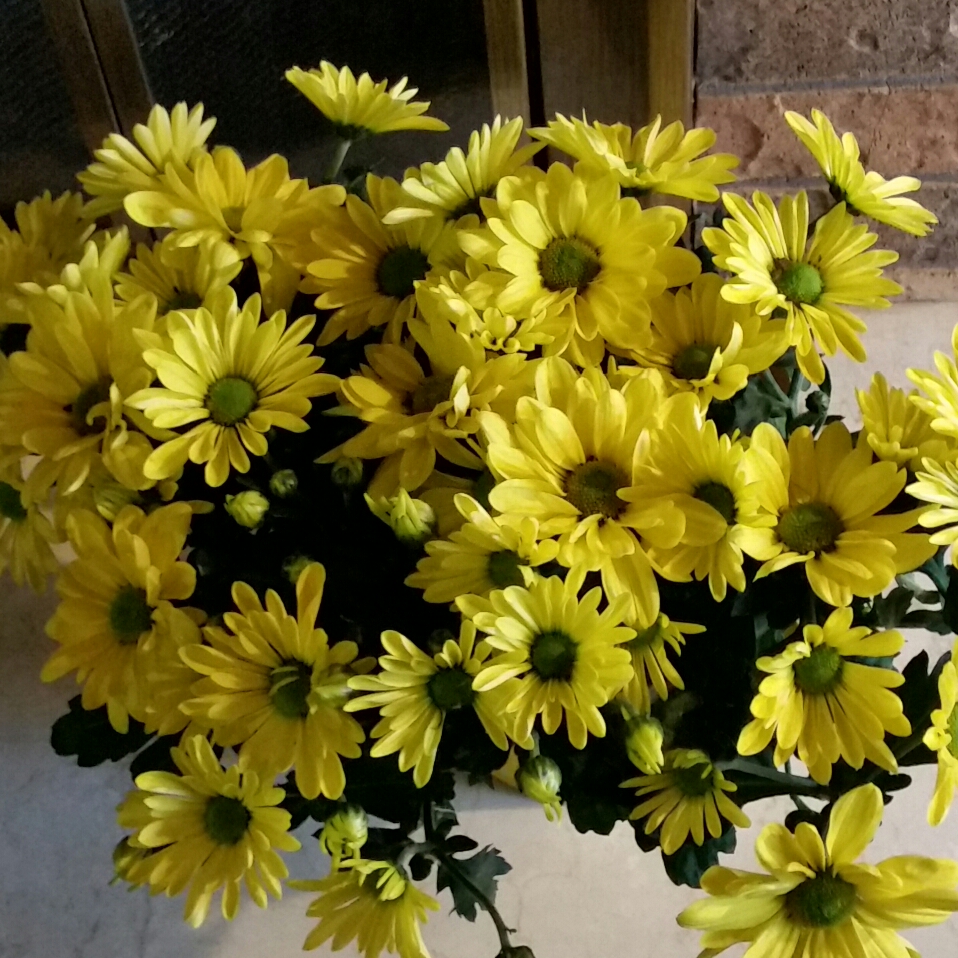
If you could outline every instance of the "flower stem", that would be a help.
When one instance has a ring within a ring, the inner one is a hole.
[[[784,773],[752,761],[743,757],[737,757],[729,761],[716,763],[716,767],[723,771],[731,771],[746,774],[769,781],[781,788],[781,793],[794,797],[800,795],[816,798],[827,798],[829,794],[827,787],[818,784],[813,779]]]
[[[346,156],[352,144],[352,139],[339,138],[334,154],[327,169],[325,178],[327,182],[334,182],[341,169]]]

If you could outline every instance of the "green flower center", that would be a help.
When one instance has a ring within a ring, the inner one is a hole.
[[[629,485],[629,479],[622,470],[612,463],[596,460],[592,460],[576,468],[566,477],[565,484],[566,498],[585,516],[600,514],[608,518],[614,519],[621,515],[628,504],[617,496],[618,490]]]
[[[673,375],[679,379],[690,381],[704,379],[708,375],[713,357],[718,347],[710,344],[701,344],[693,343],[685,348],[674,357],[672,368]]]
[[[784,512],[776,527],[777,535],[790,551],[802,554],[813,553],[817,554],[833,550],[839,537],[844,531],[843,523],[835,511],[827,504],[814,502],[799,505]]]
[[[660,615],[648,628],[638,632],[635,638],[629,641],[625,646],[630,652],[638,652],[652,647],[661,641],[663,633],[663,620]]]
[[[502,550],[490,554],[488,558],[487,571],[488,578],[496,587],[501,589],[515,585],[523,585],[524,581],[520,569],[523,564],[518,554],[511,550]]]
[[[427,693],[436,707],[444,711],[450,711],[472,705],[475,695],[473,688],[473,678],[461,669],[457,668],[439,670],[429,680],[427,684]]]
[[[206,405],[214,422],[226,426],[231,426],[245,419],[256,406],[259,398],[258,394],[253,385],[246,380],[238,377],[225,377],[215,382],[210,388],[206,398]]]
[[[797,660],[793,666],[796,684],[802,692],[813,695],[824,695],[831,692],[841,681],[843,666],[842,656],[832,647],[825,645],[813,647],[810,657]]]
[[[291,660],[272,670],[270,677],[270,695],[274,708],[278,714],[287,719],[304,719],[310,714],[308,697],[312,689],[312,667],[299,660]]]
[[[230,846],[236,845],[243,837],[251,820],[250,813],[241,800],[217,794],[208,800],[203,815],[204,826],[209,837],[219,845]]]
[[[238,233],[242,231],[242,221],[245,211],[245,207],[240,206],[224,207],[222,213],[224,221],[228,229],[233,233]]]
[[[120,645],[134,645],[143,633],[153,629],[152,610],[146,600],[145,590],[138,589],[131,585],[126,585],[116,594],[109,607],[108,616],[111,629]]]
[[[83,437],[90,436],[101,431],[99,427],[88,422],[87,418],[91,410],[99,404],[109,400],[110,394],[110,385],[108,380],[101,380],[83,389],[76,398],[69,408],[74,432]]]
[[[781,264],[773,273],[772,277],[778,290],[788,301],[799,304],[815,304],[821,297],[824,287],[823,279],[820,272],[813,266],[807,263],[798,262]]]
[[[202,299],[199,294],[193,291],[185,290],[174,290],[174,293],[166,303],[165,312],[200,308],[202,305]]]
[[[684,796],[691,798],[698,798],[714,792],[713,776],[711,763],[701,762],[692,766],[684,768],[673,768],[670,773],[675,786]]]
[[[388,251],[380,262],[376,276],[379,289],[383,295],[401,300],[413,294],[415,289],[415,282],[424,279],[430,268],[427,256],[419,249],[403,245]]]
[[[845,921],[854,911],[857,899],[855,886],[839,877],[823,871],[798,886],[786,895],[786,907],[789,917],[797,923],[814,928],[831,928]]]
[[[574,288],[581,292],[595,279],[601,269],[597,250],[590,244],[573,236],[554,239],[539,255],[539,268],[543,285],[551,291],[558,291]]]
[[[708,481],[696,487],[692,497],[706,503],[722,516],[726,523],[733,524],[736,518],[736,504],[734,496],[730,489],[722,483]]]
[[[950,753],[956,758],[958,758],[958,705],[952,711],[949,717],[947,725],[947,730],[951,738],[951,740],[947,746]]]
[[[410,396],[410,407],[413,414],[418,414],[430,412],[442,402],[449,400],[451,389],[455,379],[453,374],[433,375],[425,378],[416,388]]]
[[[0,516],[19,523],[27,519],[27,511],[23,505],[20,492],[8,483],[0,481]]]
[[[533,669],[541,679],[567,681],[571,680],[578,653],[577,643],[563,630],[549,630],[538,635],[534,640],[531,647],[531,661]]]

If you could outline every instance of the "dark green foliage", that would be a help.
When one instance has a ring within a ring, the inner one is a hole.
[[[494,905],[497,891],[497,878],[511,871],[511,866],[502,858],[498,849],[488,846],[468,858],[456,858],[453,865],[440,861],[437,874],[437,890],[449,888],[452,894],[456,913],[470,921],[475,921],[478,907],[487,910],[483,897]]]
[[[117,761],[140,750],[152,736],[144,732],[143,725],[131,719],[128,733],[120,734],[110,725],[106,707],[85,711],[81,704],[81,697],[77,695],[69,701],[69,712],[56,720],[51,731],[51,745],[57,754],[63,756],[76,756],[77,764],[82,767],[92,767],[107,761]]]
[[[689,841],[673,855],[662,855],[663,863],[667,874],[674,884],[698,888],[701,884],[701,878],[707,869],[719,863],[718,854],[734,852],[736,845],[736,830],[730,825],[719,838],[709,838],[701,847]]]

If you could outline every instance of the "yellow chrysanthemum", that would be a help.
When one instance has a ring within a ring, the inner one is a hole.
[[[907,369],[908,378],[927,395],[916,395],[909,398],[920,409],[932,418],[931,426],[937,432],[953,440],[958,439],[958,370],[954,357],[958,357],[958,324],[952,332],[952,357],[937,350],[933,356],[938,375],[928,370],[914,369]]]
[[[787,446],[773,426],[762,423],[753,432],[747,470],[753,480],[761,509],[775,520],[766,528],[744,529],[741,546],[745,552],[764,563],[756,577],[762,577],[796,563],[804,563],[808,581],[818,597],[834,607],[850,605],[853,596],[870,597],[881,593],[898,574],[916,569],[934,554],[935,548],[926,535],[909,533],[919,520],[921,510],[878,515],[892,503],[906,483],[906,473],[891,462],[872,463],[871,448],[862,440],[853,448],[850,433],[842,423],[831,423],[815,440],[807,426],[793,432]]]
[[[194,568],[180,559],[193,515],[188,503],[176,503],[156,509],[148,516],[132,505],[122,510],[111,529],[99,516],[84,510],[73,513],[67,520],[68,537],[77,557],[62,573],[56,586],[61,601],[47,627],[47,634],[60,645],[44,666],[40,678],[50,683],[75,670],[82,689],[82,705],[88,710],[107,705],[110,723],[120,732],[127,732],[129,716],[143,720],[147,674],[139,659],[154,630],[157,617],[171,601],[184,601],[192,595],[197,577]]]
[[[477,437],[480,427],[479,413],[491,409],[510,414],[524,382],[525,355],[515,354],[488,359],[480,343],[461,338],[446,321],[410,320],[410,329],[429,362],[429,373],[404,346],[385,344],[366,347],[367,366],[341,383],[341,394],[348,410],[368,424],[364,430],[321,457],[318,462],[331,462],[345,455],[365,459],[385,458],[370,486],[369,494],[375,498],[394,495],[399,487],[415,492],[435,469],[437,455],[458,466],[479,471],[482,467]]]
[[[634,504],[669,502],[684,515],[684,531],[679,543],[670,548],[649,547],[649,558],[662,575],[673,581],[708,580],[711,593],[716,602],[724,601],[728,585],[740,592],[745,590],[743,545],[750,530],[774,526],[775,519],[760,509],[755,477],[749,478],[746,465],[749,455],[743,443],[718,434],[714,421],[706,420],[697,399],[685,393],[671,400],[661,428],[654,434],[647,458],[633,473],[633,486],[620,492],[620,498]]]
[[[339,132],[345,139],[352,140],[368,134],[378,134],[405,130],[444,131],[449,129],[448,125],[439,119],[424,115],[431,103],[413,101],[417,88],[406,88],[407,78],[403,78],[387,90],[387,80],[374,82],[367,72],[355,77],[348,66],[339,68],[324,59],[317,68],[306,70],[294,66],[285,72],[286,79],[314,105],[322,114],[339,128]]]
[[[262,323],[260,295],[251,296],[240,310],[234,292],[228,287],[217,293],[209,309],[172,313],[167,318],[168,339],[145,351],[142,358],[155,370],[162,386],[138,390],[127,398],[129,406],[141,410],[157,428],[174,429],[197,422],[194,427],[157,447],[143,465],[146,475],[156,480],[176,475],[188,461],[205,464],[205,480],[211,487],[224,484],[232,468],[245,473],[251,468],[248,452],[261,457],[267,453],[266,433],[273,427],[301,433],[308,428],[303,419],[311,408],[310,398],[335,391],[339,381],[335,377],[317,372],[324,362],[304,341],[315,323],[312,315],[299,318],[287,329],[285,312],[279,311]]]
[[[203,119],[203,104],[198,104],[188,111],[185,102],[175,104],[171,113],[158,104],[152,107],[146,124],[137,124],[133,131],[134,143],[117,133],[110,134],[94,154],[96,160],[77,177],[86,192],[95,198],[86,206],[85,215],[92,219],[120,209],[126,196],[133,192],[157,189],[160,178],[169,163],[192,168],[199,156],[206,152],[206,141],[216,122],[215,118]]]
[[[945,439],[933,429],[931,416],[917,406],[912,398],[919,396],[915,389],[908,393],[901,389],[889,387],[883,375],[875,373],[868,391],[856,390],[857,401],[863,417],[863,429],[867,442],[879,459],[893,462],[899,466],[907,466],[912,473],[919,469],[924,458],[940,461],[954,458],[958,453],[954,443]]]
[[[925,733],[923,739],[925,745],[937,754],[937,779],[934,793],[928,809],[928,820],[931,825],[938,826],[943,822],[951,806],[958,781],[958,669],[955,662],[958,651],[958,642],[955,643],[950,660],[944,665],[937,682],[941,706],[931,712],[931,726]]]
[[[379,708],[381,719],[371,732],[375,742],[370,752],[374,758],[399,752],[399,769],[404,772],[412,767],[415,786],[422,788],[431,778],[447,712],[472,707],[492,741],[503,750],[508,748],[502,712],[506,700],[501,690],[474,690],[473,681],[493,651],[485,641],[476,642],[476,627],[470,622],[463,622],[458,641],[448,638],[436,655],[428,655],[397,631],[384,631],[380,639],[387,653],[378,660],[383,671],[375,675],[353,677],[349,681],[350,689],[365,693],[349,701],[345,707],[350,712],[368,708]]]
[[[237,765],[224,770],[206,739],[197,734],[170,753],[181,774],[153,770],[139,775],[135,781],[138,791],[130,792],[117,811],[120,826],[132,830],[129,846],[149,851],[129,866],[127,879],[135,885],[149,884],[152,894],[163,892],[170,898],[189,888],[185,906],[185,919],[195,928],[205,922],[214,893],[223,889],[221,908],[224,919],[233,920],[239,908],[241,882],[257,907],[266,908],[268,893],[279,900],[288,870],[276,850],[296,851],[302,846],[288,831],[292,816],[277,806],[285,799],[285,791],[251,771],[242,772]]]
[[[240,768],[254,770],[266,779],[295,769],[297,786],[306,798],[324,797],[339,799],[346,781],[340,756],[358,758],[365,735],[356,721],[342,711],[348,696],[347,680],[358,651],[355,642],[345,641],[330,645],[325,631],[315,626],[325,583],[324,566],[313,562],[301,572],[296,582],[297,616],[289,616],[279,596],[269,589],[264,606],[252,588],[243,582],[233,583],[232,596],[238,611],[223,615],[224,628],[212,626],[203,629],[207,645],[191,647],[182,653],[185,662],[206,678],[194,685],[194,698],[183,706],[186,712],[212,729],[214,743],[233,746],[243,743],[239,753]]]
[[[61,540],[47,517],[30,501],[25,502],[22,494],[25,486],[18,462],[0,469],[0,574],[7,569],[17,586],[27,584],[39,594],[45,590],[47,577],[60,567],[51,549],[51,544]]]
[[[486,460],[499,481],[488,496],[492,507],[503,514],[518,517],[531,516],[539,522],[539,535],[558,538],[560,563],[600,571],[608,597],[627,595],[633,616],[638,608],[650,621],[658,611],[658,589],[645,547],[650,543],[666,549],[678,544],[685,529],[681,511],[668,500],[628,502],[619,494],[631,486],[663,400],[661,381],[647,376],[630,379],[621,390],[614,389],[600,369],[590,368],[580,375],[562,358],[549,358],[537,368],[535,397],[520,398],[512,424],[491,415],[482,420],[488,441]]]
[[[918,190],[922,184],[916,177],[898,176],[889,181],[876,172],[866,172],[860,160],[859,144],[853,133],[847,132],[840,138],[828,118],[818,110],[812,109],[810,120],[791,110],[785,113],[786,121],[820,166],[835,199],[846,203],[850,212],[859,213],[879,222],[916,236],[925,236],[938,221],[937,217],[914,200],[900,195]]]
[[[744,958],[847,958],[851,956],[894,958],[920,958],[898,934],[898,929],[939,924],[958,908],[958,862],[912,856],[894,857],[874,866],[856,862],[876,833],[883,815],[883,793],[870,783],[843,795],[832,808],[825,842],[816,828],[804,821],[792,832],[779,822],[765,826],[756,843],[756,856],[769,875],[713,866],[702,876],[702,889],[712,897],[695,902],[677,917],[681,927],[702,930],[702,955],[715,956],[740,941],[750,944]]]
[[[893,773],[897,771],[897,761],[884,740],[885,732],[898,736],[910,735],[911,727],[897,695],[889,690],[901,686],[905,680],[896,670],[862,664],[857,658],[894,656],[901,651],[905,640],[897,630],[873,633],[866,627],[852,628],[853,612],[849,607],[834,610],[823,625],[805,625],[803,641],[793,642],[778,656],[760,658],[755,665],[766,674],[750,707],[754,719],[742,730],[738,742],[738,753],[751,756],[763,751],[775,737],[775,765],[784,765],[796,752],[816,782],[829,783],[833,766],[841,757],[853,768],[860,769],[866,759]]]
[[[722,296],[723,282],[717,275],[709,273],[696,277],[689,288],[666,293],[652,302],[652,341],[648,348],[633,352],[632,357],[643,367],[659,369],[672,390],[694,392],[706,405],[711,399],[726,400],[745,388],[749,376],[769,368],[787,349],[784,322],[760,317],[750,306],[731,303]]]
[[[916,473],[916,481],[906,487],[906,492],[919,501],[933,504],[934,508],[928,508],[920,514],[918,521],[924,528],[937,529],[928,539],[935,546],[954,546],[958,539],[958,465],[950,461],[939,463],[927,458],[923,462],[924,470]],[[958,568],[958,549],[951,548],[951,562]]]
[[[496,269],[484,277],[498,295],[497,304],[503,311],[532,313],[550,307],[561,307],[569,321],[567,338],[557,347],[571,346],[570,356],[581,366],[601,363],[606,346],[628,350],[649,345],[650,301],[668,288],[689,283],[700,270],[699,260],[691,252],[674,246],[686,227],[685,213],[665,206],[643,210],[635,199],[621,199],[618,183],[612,175],[596,176],[555,162],[547,172],[527,167],[519,175],[504,177],[498,184],[495,200],[484,200],[487,222],[483,228],[460,232],[460,243],[467,254]]]
[[[865,323],[846,309],[847,305],[876,309],[890,306],[887,296],[901,293],[901,286],[882,276],[882,268],[898,260],[896,251],[870,250],[878,238],[863,225],[856,225],[842,202],[817,221],[812,238],[808,240],[809,214],[807,195],[802,190],[796,197],[784,196],[777,209],[766,193],[754,192],[751,207],[742,197],[726,192],[722,197],[729,214],[721,228],[703,229],[703,240],[715,256],[716,265],[734,275],[723,288],[723,296],[733,303],[755,304],[756,311],[764,316],[784,310],[788,342],[796,348],[799,365],[805,377],[817,384],[823,381],[825,372],[818,348],[831,357],[839,348],[858,363],[867,358],[857,334],[866,331]]]
[[[628,603],[624,596],[611,601],[601,613],[597,612],[604,593],[597,586],[578,599],[585,572],[572,569],[564,582],[557,577],[537,578],[527,587],[513,586],[492,592],[487,599],[462,595],[456,605],[489,637],[485,640],[499,653],[484,662],[472,685],[478,693],[501,688],[504,712],[515,722],[514,737],[520,744],[529,740],[537,716],[541,714],[544,733],[555,734],[565,716],[568,737],[574,748],[585,748],[589,734],[604,737],[607,725],[599,709],[633,678],[629,652],[621,646],[635,636],[635,630],[621,625]]]
[[[319,923],[306,938],[303,950],[311,950],[331,940],[331,950],[339,951],[352,941],[365,958],[378,958],[383,951],[406,958],[431,958],[421,937],[420,925],[427,921],[427,910],[436,911],[440,906],[436,900],[419,890],[390,862],[362,860],[343,862],[342,869],[320,880],[299,880],[289,882],[290,886],[300,891],[319,892],[320,896],[307,909],[306,916],[319,919]]]
[[[674,854],[691,837],[696,846],[704,844],[706,828],[713,838],[720,838],[725,828],[723,820],[741,828],[749,828],[750,820],[726,793],[736,791],[736,786],[726,780],[721,771],[714,767],[706,754],[698,750],[674,749],[666,752],[663,768],[659,774],[639,776],[622,783],[622,787],[637,787],[636,796],[644,799],[630,814],[630,820],[645,819],[644,834],[650,835],[661,827],[660,845],[664,854]]]
[[[707,202],[715,202],[719,199],[718,185],[734,182],[735,176],[729,171],[739,164],[738,158],[730,154],[701,155],[715,145],[716,135],[712,129],[696,128],[686,132],[682,123],[676,120],[662,128],[661,116],[635,133],[625,124],[606,125],[596,121],[589,125],[584,114],[581,120],[557,114],[547,127],[530,129],[528,134],[550,144],[582,162],[585,167],[600,172],[613,172],[621,186],[642,195],[653,193],[672,195]]]
[[[439,164],[427,163],[407,170],[402,184],[404,205],[390,211],[385,218],[386,224],[394,224],[417,218],[438,216],[444,219],[457,220],[466,215],[482,218],[480,198],[492,196],[501,177],[512,174],[545,145],[534,143],[516,149],[523,129],[522,119],[518,117],[503,124],[501,117],[497,115],[491,127],[487,124],[471,133],[466,153],[459,147],[453,147]]]
[[[528,516],[515,519],[491,516],[472,496],[460,493],[455,496],[455,506],[467,521],[447,538],[425,542],[426,557],[418,561],[417,570],[405,579],[407,585],[424,590],[423,597],[426,602],[451,603],[460,595],[471,594],[486,596],[493,590],[524,584],[531,570],[555,559],[559,546],[555,540],[540,541],[537,520]]]

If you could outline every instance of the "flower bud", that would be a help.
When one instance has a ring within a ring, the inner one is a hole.
[[[297,491],[298,485],[298,479],[296,473],[291,469],[285,469],[274,472],[270,479],[269,486],[271,492],[278,497],[283,498],[291,496]]]
[[[259,492],[254,490],[248,490],[235,495],[227,495],[225,501],[225,509],[239,525],[252,530],[259,526],[269,509],[269,500]]]
[[[120,511],[128,505],[139,505],[142,501],[138,492],[112,480],[106,480],[96,484],[93,489],[94,504],[99,514],[110,523],[114,522]]]
[[[345,854],[358,860],[360,850],[368,839],[368,819],[363,807],[350,803],[341,806],[337,811],[327,818],[319,838],[320,848],[333,859],[332,870],[337,870]]]
[[[639,715],[627,720],[625,744],[629,759],[643,774],[650,775],[660,774],[663,761],[663,743],[664,735],[662,726],[659,721],[648,715]]]
[[[362,460],[352,457],[345,457],[333,462],[331,473],[333,482],[338,486],[345,490],[353,488],[362,482],[364,469]]]
[[[283,564],[283,571],[290,583],[296,585],[301,574],[306,567],[315,561],[315,560],[308,556],[300,554],[296,554],[287,558]]]
[[[372,513],[390,526],[398,539],[405,544],[411,546],[419,546],[432,537],[436,529],[437,519],[433,508],[423,500],[413,499],[405,489],[400,489],[398,495],[390,498],[383,497],[376,501],[366,493],[365,499]]]
[[[528,797],[542,804],[547,818],[550,822],[561,817],[561,801],[558,794],[561,787],[562,778],[560,769],[554,761],[544,756],[539,755],[530,759],[521,767],[517,776],[517,783],[521,792]]]
[[[152,853],[151,849],[133,847],[128,838],[124,838],[115,846],[112,856],[114,871],[114,876],[109,884],[115,884],[121,881],[129,883],[132,889],[140,886],[144,882],[132,878],[133,870],[138,863]]]

